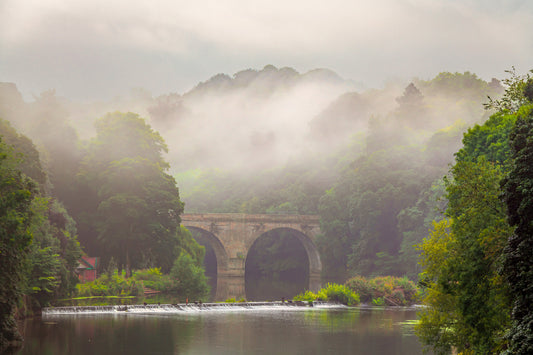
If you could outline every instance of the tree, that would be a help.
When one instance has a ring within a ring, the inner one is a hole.
[[[128,274],[132,267],[147,266],[159,266],[168,271],[177,255],[176,250],[178,228],[183,207],[174,178],[166,173],[168,166],[161,154],[167,150],[165,143],[159,134],[151,129],[138,115],[131,113],[122,114],[117,112],[103,117],[96,122],[97,135],[88,148],[88,153],[82,162],[79,182],[83,188],[85,199],[84,221],[85,226],[83,240],[87,241],[92,253],[97,253],[108,258],[114,257],[120,267],[124,265]],[[96,241],[91,233],[98,235]]]
[[[504,190],[503,199],[507,206],[509,223],[516,228],[509,239],[504,252],[504,274],[509,284],[513,301],[512,318],[512,324],[509,334],[509,345],[508,354],[533,354],[533,296],[530,288],[533,283],[533,261],[531,254],[533,247],[533,114],[533,104],[521,109],[510,137],[512,151],[513,165],[509,175],[501,182]]]
[[[423,342],[434,347],[438,353],[446,353],[452,345],[460,352],[469,351],[485,354],[498,352],[504,344],[503,338],[508,322],[508,306],[507,287],[499,273],[501,253],[511,230],[505,219],[505,209],[499,198],[499,182],[503,176],[502,168],[496,164],[488,162],[483,155],[477,162],[459,161],[451,170],[453,180],[447,178],[447,195],[449,202],[446,213],[448,220],[436,224],[430,237],[421,245],[422,253],[421,264],[425,269],[421,276],[421,282],[426,285],[426,296],[423,303],[429,307],[422,311],[421,321],[417,330]]]
[[[210,292],[206,277],[203,268],[197,265],[192,258],[187,252],[183,251],[175,261],[170,272],[170,276],[175,280],[175,286],[173,291],[182,296],[194,300],[206,300]]]
[[[20,296],[23,266],[32,238],[29,228],[32,216],[31,203],[37,191],[35,183],[24,175],[18,170],[10,148],[3,143],[0,136],[0,351],[4,350],[13,343],[21,340],[13,318],[14,308]]]
[[[504,95],[499,99],[493,99],[489,96],[489,102],[484,105],[486,109],[493,109],[499,112],[505,112],[514,113],[522,106],[532,101],[530,97],[532,90],[532,81],[533,79],[530,74],[533,70],[524,75],[517,74],[514,66],[509,70],[504,71],[510,75],[510,77],[503,80],[506,89]]]
[[[37,196],[32,203],[33,218],[30,226],[33,239],[25,266],[25,279],[24,294],[31,295],[35,306],[47,306],[52,299],[61,296],[66,297],[72,294],[77,282],[75,271],[82,253],[77,237],[75,223],[58,201],[50,198]]]

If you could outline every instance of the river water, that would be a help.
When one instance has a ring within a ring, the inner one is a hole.
[[[23,327],[25,345],[17,354],[214,354],[388,354],[422,354],[422,348],[413,332],[412,320],[416,319],[416,311],[411,308],[373,308],[367,307],[349,308],[280,306],[276,307],[219,307],[215,309],[191,309],[183,311],[121,312],[65,314],[45,314],[39,319],[26,320]]]

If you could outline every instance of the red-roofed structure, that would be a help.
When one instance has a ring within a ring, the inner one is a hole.
[[[80,282],[84,282],[93,281],[96,279],[97,275],[98,257],[92,257],[84,256],[79,260],[79,264],[76,270],[77,271]]]

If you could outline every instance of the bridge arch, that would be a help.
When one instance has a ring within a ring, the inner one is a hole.
[[[297,231],[296,236],[305,249],[309,260],[309,289],[316,292],[320,287],[320,275],[322,267],[319,254],[314,241],[319,231],[318,216],[290,215],[259,215],[237,214],[185,214],[181,216],[182,224],[188,228],[194,228],[205,231],[204,235],[211,235],[209,242],[215,251],[217,258],[217,289],[215,298],[218,302],[230,298],[246,298],[245,289],[245,263],[248,252],[256,240],[266,232],[282,228],[286,228]]]
[[[223,270],[227,269],[228,265],[228,255],[226,251],[224,246],[220,240],[216,235],[209,231],[199,227],[185,225],[185,227],[191,231],[197,231],[201,233],[203,239],[205,239],[213,249],[216,257],[217,263],[217,270]]]
[[[228,269],[229,258],[224,246],[218,237],[208,230],[199,227],[184,225],[192,234],[194,239],[200,244],[205,246],[206,252],[204,263],[206,270],[206,275],[209,276],[209,282],[211,289],[211,296],[217,298],[217,293],[219,289],[224,289],[225,285],[220,285],[218,284],[221,279],[218,275],[226,273]],[[211,249],[213,254],[214,252],[215,263],[212,263],[212,258]]]
[[[265,228],[247,241],[246,248],[247,252],[245,262],[245,290],[247,299],[259,301],[266,299],[279,299],[283,297],[292,296],[309,289],[316,291],[320,288],[320,281],[321,263],[318,251],[312,239],[301,230],[293,228],[276,226],[271,228]],[[289,260],[297,264],[282,264],[280,269],[276,269],[275,263],[284,260]],[[264,267],[275,267],[271,272],[265,272]]]
[[[294,226],[290,227],[272,226],[268,226],[260,230],[260,233],[254,233],[253,237],[247,240],[245,247],[248,252],[257,240],[259,238],[266,233],[273,231],[280,230],[289,230],[297,232],[294,235],[301,243],[305,249],[308,257],[310,271],[312,270],[320,272],[322,268],[322,266],[319,252],[312,238],[308,235],[300,228]]]

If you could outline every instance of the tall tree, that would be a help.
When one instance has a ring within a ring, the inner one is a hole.
[[[509,347],[507,354],[533,354],[533,294],[531,290],[533,283],[533,259],[531,255],[533,248],[533,118],[532,104],[518,111],[519,116],[510,137],[513,161],[514,163],[511,171],[506,179],[502,183],[504,190],[503,198],[507,206],[509,223],[517,228],[509,239],[504,254],[504,273],[510,286],[513,301],[512,324],[509,334]]]
[[[24,175],[18,170],[10,148],[3,143],[0,136],[0,353],[10,345],[21,339],[16,327],[13,317],[14,308],[20,295],[23,265],[32,237],[29,229],[32,215],[31,204],[37,190],[35,183]]]
[[[435,225],[435,230],[421,246],[423,254],[422,263],[424,269],[422,283],[428,286],[424,302],[428,307],[423,310],[417,331],[424,343],[432,346],[437,353],[448,353],[451,346],[464,353],[498,353],[507,347],[506,334],[510,325],[511,298],[515,298],[514,317],[509,353],[530,354],[533,350],[531,292],[524,291],[532,284],[530,255],[533,241],[526,242],[527,236],[519,233],[519,227],[513,237],[513,224],[525,227],[522,231],[531,235],[532,230],[527,230],[527,224],[531,222],[531,187],[533,156],[531,140],[531,115],[532,105],[516,106],[523,104],[527,95],[518,95],[517,89],[528,85],[523,82],[527,78],[514,75],[511,79],[504,81],[508,87],[503,99],[494,106],[494,100],[488,106],[501,110],[494,114],[482,125],[477,125],[466,133],[463,140],[464,146],[456,155],[456,163],[451,170],[452,179],[447,179],[448,205],[446,213],[449,220]],[[510,171],[511,175],[504,181],[506,206],[500,198],[502,178]],[[501,274],[502,267],[509,283]],[[442,228],[447,223],[448,231]],[[506,256],[504,263],[502,253]]]
[[[166,173],[168,166],[161,155],[168,150],[161,136],[136,114],[115,112],[96,121],[97,137],[89,144],[87,156],[83,159],[79,176],[84,198],[84,214],[80,213],[85,226],[83,237],[92,253],[98,253],[109,258],[112,256],[129,271],[131,267],[149,266],[154,264],[169,271],[176,256],[177,232],[183,207],[174,178]]]
[[[511,230],[505,219],[505,209],[499,198],[499,182],[503,175],[502,169],[499,165],[489,162],[483,156],[476,162],[467,161],[459,162],[451,169],[453,179],[447,180],[447,195],[449,202],[446,214],[449,219],[436,224],[435,231],[422,244],[422,265],[425,269],[421,276],[422,283],[428,286],[424,303],[429,307],[421,312],[421,322],[418,328],[418,333],[425,344],[432,345],[437,353],[447,353],[452,345],[460,351],[485,354],[498,352],[501,348],[508,320],[507,288],[499,273],[501,253]]]

